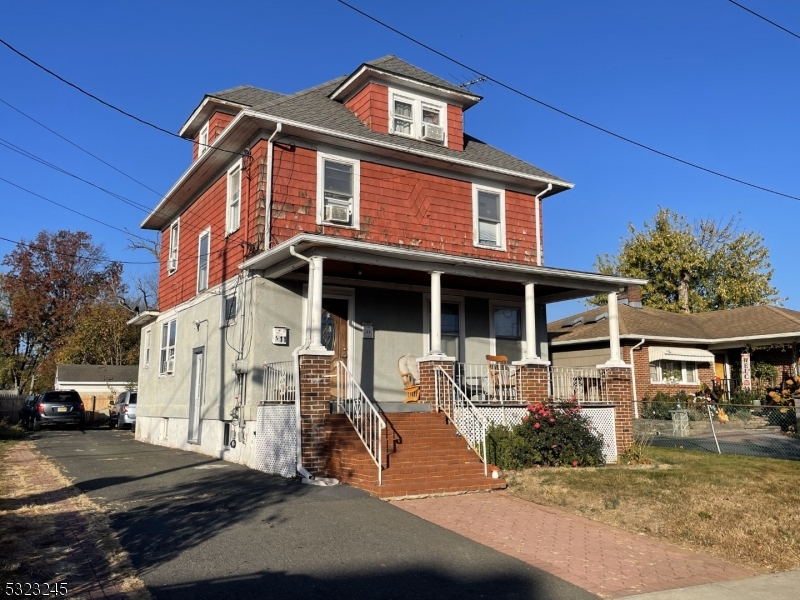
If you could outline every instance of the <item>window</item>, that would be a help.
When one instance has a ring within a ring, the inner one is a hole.
[[[237,315],[237,300],[236,293],[234,292],[230,294],[222,297],[222,304],[221,327],[224,327],[235,323]]]
[[[520,307],[496,306],[491,306],[492,314],[492,330],[494,343],[493,354],[505,356],[511,361],[521,360],[523,356],[522,311]]]
[[[473,192],[474,245],[478,246],[501,250],[505,250],[505,195],[504,190],[474,185]]]
[[[175,319],[163,323],[161,327],[160,366],[159,375],[170,375],[174,374],[175,353],[176,339],[176,331],[177,321]]]
[[[443,296],[441,307],[441,338],[442,352],[449,357],[454,357],[458,361],[463,361],[465,356],[464,351],[465,338],[464,305],[463,298],[455,296]],[[431,309],[430,294],[423,294],[424,303],[423,324],[424,354],[429,353],[431,346],[431,322],[430,317]]]
[[[198,158],[203,155],[206,150],[208,150],[208,141],[209,125],[207,121],[200,131],[198,138]]]
[[[408,93],[390,90],[390,107],[389,132],[439,144],[446,145],[446,105],[438,102]]]
[[[317,220],[318,224],[357,228],[359,224],[359,197],[360,161],[344,156],[318,152],[318,171]]]
[[[143,363],[145,368],[149,367],[150,358],[151,342],[151,328],[146,328],[144,335],[144,350]]]
[[[199,235],[198,254],[197,293],[202,292],[208,288],[209,255],[210,253],[210,230],[205,230]]]
[[[169,249],[167,270],[169,275],[170,275],[176,271],[178,267],[179,228],[179,220],[176,220],[170,227]]]
[[[650,371],[651,383],[678,384],[693,384],[698,383],[696,363],[662,360],[650,363]]]
[[[241,201],[241,161],[228,170],[227,183],[227,205],[226,228],[226,235],[234,232],[239,229],[240,223]]]

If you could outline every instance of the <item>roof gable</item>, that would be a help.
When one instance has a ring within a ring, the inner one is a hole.
[[[57,365],[56,378],[60,383],[83,383],[94,382],[117,383],[134,383],[138,381],[138,365],[123,366],[107,365],[85,365],[61,364]]]

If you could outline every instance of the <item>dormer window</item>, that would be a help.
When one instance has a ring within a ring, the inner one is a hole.
[[[203,155],[208,148],[209,123],[207,121],[202,128],[198,136],[198,158]]]
[[[390,89],[390,109],[389,132],[395,134],[402,135],[443,145],[446,145],[446,130],[444,126],[446,111],[446,105],[435,101],[411,94]]]

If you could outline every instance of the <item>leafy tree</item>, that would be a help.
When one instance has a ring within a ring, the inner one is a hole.
[[[658,213],[639,230],[629,223],[629,236],[622,240],[619,255],[599,255],[595,267],[601,273],[648,279],[642,290],[643,305],[675,312],[691,313],[767,304],[780,304],[781,299],[776,288],[771,285],[773,270],[769,261],[769,252],[760,233],[741,230],[739,219],[735,217],[726,222],[704,219],[693,222],[671,210],[659,207]],[[606,304],[605,295],[592,298],[589,303],[596,305]]]
[[[63,337],[56,355],[57,363],[76,364],[124,365],[136,364],[138,360],[140,332],[138,328],[126,324],[132,315],[126,307],[109,302],[98,301],[85,309],[77,319],[74,329]]]
[[[122,264],[108,261],[102,246],[93,244],[89,233],[62,230],[54,233],[43,231],[31,242],[24,242],[3,258],[2,265],[7,270],[0,274],[0,374],[5,377],[4,385],[11,385],[19,391],[33,389],[38,369],[75,327],[85,310],[97,302],[115,302],[115,296],[125,288],[121,282]]]

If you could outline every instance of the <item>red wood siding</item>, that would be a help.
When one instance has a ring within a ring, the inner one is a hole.
[[[240,228],[226,238],[227,169],[180,215],[178,270],[171,275],[167,275],[167,261],[169,250],[169,227],[162,231],[160,268],[159,275],[159,300],[160,310],[165,311],[196,296],[199,232],[211,227],[211,249],[209,261],[209,287],[215,286],[237,274],[247,248],[246,241],[254,239],[256,233],[252,224],[258,181],[258,166],[266,151],[266,142],[261,142],[250,149],[253,156],[249,170],[250,180],[243,171],[242,182]]]
[[[471,182],[361,161],[360,230],[316,225],[316,151],[298,147],[291,149],[276,144],[274,170],[275,174],[271,230],[273,246],[303,232],[333,235],[442,253],[532,264],[536,262],[536,248],[534,196],[513,191],[506,191],[506,252],[475,248],[473,242],[472,188]]]
[[[211,144],[222,132],[229,123],[233,120],[234,116],[230,114],[219,112],[214,112],[209,119],[209,144]]]
[[[360,91],[348,101],[345,104],[365,125],[374,131],[381,133],[388,133],[388,116],[389,112],[388,101],[388,88],[384,86],[374,83],[369,83]]]
[[[447,105],[447,127],[448,147],[455,150],[460,151],[464,151],[463,112],[461,108],[453,105]]]

